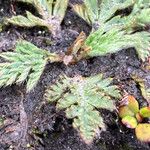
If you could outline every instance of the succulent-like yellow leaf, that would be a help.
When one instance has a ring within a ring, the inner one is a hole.
[[[140,111],[140,115],[145,118],[146,118],[150,117],[150,107],[143,107],[145,108],[141,108]]]
[[[134,97],[130,95],[129,97],[128,95],[128,106],[131,111],[135,113],[135,114],[139,112],[139,106],[138,102]]]
[[[136,129],[137,123],[138,125],[136,118],[131,116],[125,116],[122,120],[122,122],[126,127],[134,129],[135,127]]]
[[[138,122],[142,122],[143,118],[140,114],[141,113],[137,113],[136,116],[136,120],[137,118]]]
[[[136,136],[140,141],[145,142],[150,142],[150,124],[146,123],[142,123],[144,124],[138,124],[135,130]]]
[[[134,116],[134,113],[130,110],[128,106],[121,106],[119,109],[119,114],[120,118],[124,118],[126,116]]]

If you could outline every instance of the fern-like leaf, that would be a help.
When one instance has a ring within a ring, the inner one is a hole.
[[[38,17],[35,16],[31,13],[27,11],[27,13],[26,11],[27,17],[21,15],[15,16],[11,17],[13,18],[7,19],[8,22],[13,24],[16,25],[23,27],[33,27],[37,25],[40,26],[46,26],[46,22]],[[51,30],[52,30],[52,26],[51,26],[47,24],[47,27]]]
[[[117,10],[126,8],[127,7],[131,5],[133,5],[133,0],[84,0],[84,2],[83,4],[79,4],[73,5],[73,10],[81,17],[91,25],[95,24],[96,22],[100,25],[102,25],[114,15]]]
[[[7,19],[8,24],[9,23],[23,27],[27,27],[42,26],[47,27],[52,34],[55,35],[59,33],[60,31],[60,25],[63,19],[64,18],[68,3],[68,0],[55,0],[57,1],[51,0],[16,0],[19,1],[29,3],[33,5],[37,10],[37,11],[41,17],[41,18],[38,17],[27,11],[26,16],[26,17],[21,15],[15,16],[14,16],[11,18]]]
[[[100,128],[105,131],[105,125],[103,121],[103,119],[100,114],[97,110],[99,108],[107,109],[111,111],[113,111],[115,108],[114,102],[112,101],[111,97],[119,98],[120,96],[119,91],[116,86],[110,85],[111,83],[111,79],[104,79],[103,80],[102,75],[93,76],[93,77],[84,78],[80,76],[77,76],[73,78],[70,78],[65,76],[63,77],[53,85],[49,88],[47,90],[45,96],[48,101],[53,102],[57,101],[57,106],[56,104],[57,109],[65,109],[66,114],[67,118],[72,118],[73,120],[73,126],[79,131],[81,136],[84,140],[86,143],[90,143],[96,135]]]
[[[53,62],[57,56],[56,54],[52,54],[46,51],[36,47],[36,46],[26,41],[22,41],[22,40],[18,42],[16,46],[16,50],[13,52],[6,52],[0,53],[0,57],[1,57],[6,60],[5,61],[4,63],[0,63],[0,87],[11,85],[14,83],[20,84],[26,80],[27,80],[27,91],[29,91],[34,88],[38,81],[43,71],[48,60],[50,60]]]
[[[84,0],[84,3],[81,5],[73,5],[73,9],[86,21],[90,24],[91,24],[93,28],[92,32],[89,36],[85,42],[85,44],[86,50],[88,46],[92,50],[88,51],[87,55],[91,57],[105,55],[109,53],[114,53],[120,50],[129,48],[130,47],[134,47],[137,51],[139,58],[141,58],[144,62],[150,55],[150,35],[147,31],[142,31],[136,32],[138,28],[140,28],[145,27],[149,22],[150,24],[150,5],[149,0],[96,0],[90,1],[92,0]],[[122,14],[115,16],[116,11],[122,9],[130,7],[128,6],[132,6],[133,8],[130,14],[126,16]],[[82,50],[85,47],[81,47]],[[98,26],[99,28],[96,27]]]
[[[84,3],[75,5],[72,6],[75,12],[86,21],[91,25],[92,25],[94,29],[94,24],[101,26],[105,25],[105,30],[108,30],[115,26],[117,26],[121,28],[121,29],[125,29],[127,31],[133,31],[136,27],[145,26],[145,24],[146,24],[150,23],[150,4],[149,0],[104,0],[84,0]],[[128,8],[129,6],[133,6],[133,8],[130,14],[126,16],[119,15],[115,16],[115,12],[118,10],[125,9],[123,8]]]
[[[113,53],[120,50],[124,48],[128,48],[131,47],[131,38],[122,31],[121,30],[117,28],[112,28],[114,29],[107,31],[109,32],[105,32],[104,28],[101,27],[100,29],[94,32],[87,38],[86,43],[87,46],[91,47],[91,51],[89,51],[88,55],[92,57],[94,56],[98,56],[105,55],[109,53]]]
[[[145,31],[141,32],[138,32],[131,35],[132,36],[132,40],[131,40],[133,43],[133,48],[134,46],[138,54],[139,58],[141,58],[144,62],[150,55],[150,34],[148,32],[144,32]]]
[[[138,84],[141,91],[142,96],[143,96],[148,103],[150,107],[150,86],[147,84],[146,83],[147,79],[145,77],[144,79],[140,77],[141,76],[134,74],[136,75],[132,75],[132,79],[133,78],[136,83],[137,81],[137,85]]]
[[[128,34],[124,31],[120,30],[120,28],[115,27],[106,32],[104,28],[102,26],[100,29],[92,33],[91,34],[87,39],[85,43],[85,44],[91,48],[91,50],[87,52],[90,57],[96,56],[100,56],[105,55],[109,53],[114,53],[120,50],[128,48],[133,47],[137,50],[139,57],[143,60],[145,60],[150,54],[149,48],[150,46],[150,34],[147,32],[139,32],[132,34]]]
[[[120,15],[114,17],[105,23],[106,28],[107,30],[113,27],[113,26],[117,26],[121,28],[122,29],[126,30],[128,32],[133,32],[134,30],[135,29],[141,27],[146,27],[144,26],[150,23],[150,2],[146,0],[136,0],[132,10],[130,14],[126,16],[123,16],[123,17]]]

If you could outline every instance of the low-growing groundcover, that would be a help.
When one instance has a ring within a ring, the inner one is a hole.
[[[72,120],[67,120],[63,111],[56,111],[54,105],[49,104],[42,99],[45,92],[46,87],[55,83],[61,73],[72,77],[79,74],[85,77],[101,73],[105,75],[105,77],[114,77],[114,84],[131,94],[133,94],[140,99],[141,106],[145,104],[137,82],[132,79],[130,75],[132,73],[136,73],[141,75],[145,79],[146,83],[149,83],[149,71],[143,70],[143,66],[139,60],[136,53],[133,49],[129,49],[116,54],[110,55],[106,57],[100,57],[83,60],[76,64],[71,66],[66,66],[59,63],[50,64],[52,63],[47,64],[43,74],[38,84],[35,86],[34,91],[26,94],[25,86],[26,82],[20,86],[13,85],[2,89],[0,97],[3,101],[1,103],[1,136],[2,148],[15,147],[24,148],[28,147],[38,149],[68,149],[68,147],[71,149],[109,149],[113,147],[119,149],[149,149],[148,144],[143,144],[134,139],[134,135],[131,131],[121,127],[121,124],[118,122],[117,115],[101,109],[101,113],[107,126],[106,132],[100,134],[97,131],[97,140],[93,142],[93,146],[89,147],[82,142],[76,131],[72,129]],[[16,40],[22,38],[35,44],[40,48],[49,50],[57,53],[66,49],[71,45],[77,36],[77,32],[83,31],[90,32],[90,27],[73,13],[69,8],[65,19],[62,25],[64,39],[60,41],[52,38],[50,43],[49,43],[51,36],[47,31],[45,34],[45,29],[41,28],[24,29],[22,28],[13,28],[16,26],[10,26],[6,27],[1,34],[2,43],[0,46],[2,51],[12,50]],[[1,7],[3,8],[2,17],[11,16],[16,12],[19,14],[28,9],[31,11],[35,9],[31,6],[20,3],[14,3],[14,0],[10,5],[10,9],[6,12],[5,4],[9,3],[6,1]],[[21,133],[20,136],[17,136],[17,133]],[[21,101],[25,102],[22,105]],[[21,132],[19,129],[21,125]]]

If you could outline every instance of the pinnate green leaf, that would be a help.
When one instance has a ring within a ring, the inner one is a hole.
[[[14,83],[20,84],[26,80],[27,80],[27,91],[29,91],[33,89],[36,85],[43,71],[48,60],[51,58],[52,60],[53,61],[56,54],[52,54],[48,52],[37,47],[29,42],[21,40],[17,43],[16,48],[16,50],[12,52],[6,52],[0,53],[0,57],[1,57],[6,61],[2,63],[0,63],[0,87],[11,85]]]
[[[85,45],[90,47],[91,49],[88,53],[87,55],[91,57],[97,56],[101,56],[116,52],[120,50],[129,48],[134,47],[135,47],[139,56],[142,60],[145,60],[150,54],[149,48],[150,44],[150,34],[147,32],[140,32],[132,34],[129,34],[123,31],[116,27],[114,28],[112,28],[108,31],[106,33],[104,27],[101,27],[100,29],[90,34],[86,41],[85,40]]]
[[[120,93],[116,86],[110,85],[111,83],[111,79],[103,79],[101,74],[96,76],[84,78],[80,76],[77,76],[73,78],[70,78],[65,76],[63,77],[53,85],[48,88],[46,92],[45,97],[48,101],[52,102],[56,101],[57,102],[56,106],[58,110],[61,109],[65,110],[67,118],[69,118],[73,119],[73,125],[79,132],[81,136],[86,143],[91,143],[93,139],[96,135],[100,127],[103,131],[106,128],[102,118],[97,110],[99,108],[107,109],[111,111],[115,110],[115,105],[111,98],[114,97],[114,98],[118,98],[120,97]]]
[[[91,25],[92,25],[92,32],[89,36],[85,42],[85,45],[90,47],[90,49],[91,49],[87,55],[91,57],[96,56],[100,56],[105,55],[116,52],[123,49],[134,48],[135,48],[140,59],[144,61],[150,56],[150,49],[149,51],[150,43],[150,34],[146,31],[141,31],[146,25],[150,23],[150,9],[149,2],[144,0],[101,0],[103,1],[97,0],[84,0],[84,3],[82,4],[73,5],[73,9],[86,21]],[[116,10],[121,10],[129,7],[130,6],[134,7],[133,8],[130,14],[125,15],[121,13],[119,14],[121,15],[116,15],[114,14],[118,11]],[[139,33],[137,30],[140,29]]]
[[[90,24],[93,25],[94,23],[98,23],[100,26],[102,25],[114,15],[117,10],[122,9],[123,9],[130,6],[134,4],[135,3],[131,0],[99,0],[84,0],[84,3],[82,4],[77,4],[72,6],[74,11],[81,17]]]
[[[132,75],[132,77],[139,85],[142,95],[148,103],[149,105],[150,103],[150,89],[149,85],[147,85],[145,81],[146,81],[146,78],[142,79],[144,78],[139,77],[136,75]]]
[[[35,16],[31,13],[27,11],[27,13],[26,11],[27,17],[21,15],[15,16],[14,16],[11,18],[7,19],[7,23],[8,21],[9,23],[23,27],[33,27],[38,25],[39,26],[47,26],[47,25],[43,20],[38,17]]]
[[[33,5],[37,10],[40,16],[36,16],[31,13],[27,11],[26,13],[26,17],[21,15],[13,16],[10,18],[6,19],[6,22],[9,23],[23,27],[29,27],[40,26],[47,27],[50,32],[52,32],[52,34],[56,34],[56,33],[60,32],[60,25],[65,15],[66,10],[68,5],[68,0],[55,0],[57,1],[51,0],[16,0],[19,1],[29,3]]]

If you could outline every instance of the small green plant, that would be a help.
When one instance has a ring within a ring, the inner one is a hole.
[[[100,114],[98,110],[99,109],[107,109],[111,111],[115,110],[115,105],[111,97],[116,98],[120,98],[120,94],[119,91],[116,86],[112,85],[110,85],[111,83],[111,79],[107,78],[108,79],[103,79],[102,75],[96,75],[96,76],[84,78],[80,76],[77,76],[73,78],[71,78],[64,76],[59,79],[56,83],[48,88],[45,95],[46,100],[50,101],[51,102],[57,102],[56,107],[59,110],[65,110],[65,111],[67,118],[69,118],[73,119],[73,125],[79,132],[81,136],[86,143],[91,143],[93,139],[99,132],[99,128],[101,128],[101,130],[105,130],[106,127]]]
[[[3,126],[4,122],[5,119],[2,117],[0,117],[0,127]]]
[[[3,24],[3,18],[0,18],[0,32],[2,32]]]
[[[71,46],[64,57],[63,61],[66,65],[77,62],[81,59],[90,57],[108,55],[106,54],[114,53],[120,50],[125,49],[132,47],[136,49],[139,57],[143,60],[147,59],[150,54],[149,48],[150,46],[150,36],[149,32],[143,30],[146,25],[150,22],[150,8],[148,0],[110,0],[112,1],[106,0],[84,0],[84,3],[79,5],[79,4],[72,6],[75,12],[76,12],[86,21],[92,26],[92,30],[91,34],[87,37],[83,32],[78,36],[76,40]],[[33,16],[35,17],[29,17],[34,15],[28,12],[27,13],[27,17],[21,16],[15,16],[9,19],[8,18],[8,22],[20,25],[21,26],[34,26],[38,24],[46,26],[56,35],[54,36],[59,36],[56,31],[60,26],[60,24],[64,17],[66,8],[69,1],[62,1],[58,0],[54,2],[53,0],[47,1],[49,0],[40,1],[42,0],[19,0],[17,1],[27,2],[32,4],[36,7],[43,19]],[[128,7],[132,8],[129,14],[120,13],[123,11],[117,12],[119,10],[127,9]],[[61,9],[57,9],[62,5]],[[56,20],[59,20],[58,23],[56,23]],[[52,26],[56,26],[53,28]]]
[[[0,64],[0,87],[11,85],[14,83],[20,84],[26,80],[27,80],[27,91],[29,91],[34,88],[38,81],[48,61],[52,62],[57,61],[59,61],[59,56],[56,54],[48,52],[37,47],[29,42],[21,40],[17,42],[17,44],[14,52],[6,52],[0,53],[0,57],[4,58],[5,62],[1,63]]]
[[[133,96],[129,95],[125,100],[125,105],[119,107],[119,115],[121,119],[122,117],[122,123],[127,127],[133,129],[135,129],[136,136],[140,141],[145,142],[150,142],[150,124],[146,123],[141,123],[143,120],[143,118],[149,118],[150,116],[150,107],[144,107],[140,109],[139,106],[138,102]]]
[[[137,84],[138,84],[141,91],[142,96],[143,96],[148,103],[150,107],[150,86],[147,85],[145,81],[147,80],[145,79],[140,78],[138,75],[132,75],[132,77]]]
[[[74,11],[88,23],[93,27],[93,31],[95,26],[95,24],[99,27],[103,26],[104,24],[106,30],[110,29],[112,26],[116,26],[122,28],[120,29],[124,29],[129,32],[134,31],[134,28],[139,27],[143,27],[150,22],[150,5],[149,0],[91,0],[84,0],[84,3],[82,4],[77,4],[72,6]],[[132,10],[130,14],[128,15],[121,14],[117,15],[114,14],[119,10],[122,10],[128,8],[128,7],[132,7]]]
[[[74,11],[81,17],[90,25],[92,26],[93,30],[95,30],[95,28],[98,28],[112,18],[117,11],[118,10],[124,9],[128,7],[133,5],[135,1],[133,0],[83,0],[83,2],[85,3],[81,4],[72,5]]]
[[[0,32],[2,32],[2,24],[0,22]]]
[[[86,57],[100,56],[105,55],[110,53],[114,53],[120,50],[125,49],[130,47],[134,47],[137,51],[138,55],[143,61],[149,57],[150,53],[149,49],[150,45],[150,34],[146,31],[142,31],[147,24],[150,23],[150,4],[148,0],[91,0],[84,0],[84,3],[79,5],[80,4],[74,5],[72,6],[74,10],[80,16],[87,22],[92,26],[92,31],[91,33],[81,46],[78,50],[83,51],[84,54],[84,49],[86,52],[88,46],[88,53],[86,53]],[[132,10],[129,15],[125,15],[122,13],[118,15],[116,15],[118,10],[121,10],[132,6]],[[75,51],[77,54],[78,52],[76,48]]]
[[[55,36],[60,34],[60,25],[65,15],[66,10],[68,5],[68,0],[18,0],[16,1],[24,2],[28,3],[34,6],[39,14],[40,16],[40,17],[33,15],[31,12],[27,11],[26,13],[26,17],[21,15],[15,16],[14,16],[11,18],[7,19],[7,22],[12,24],[24,27],[28,27],[41,26],[47,27],[50,32]]]
[[[123,31],[116,27],[112,28],[109,31],[105,32],[104,28],[101,28],[95,32],[90,35],[85,42],[86,45],[90,47],[91,50],[89,51],[88,55],[89,57],[107,55],[105,54],[113,53],[117,52],[117,51],[131,47],[135,47],[138,52],[140,58],[144,59],[143,60],[149,56],[150,54],[149,50],[150,42],[150,34],[147,32],[142,32],[131,34],[127,34]]]
[[[149,0],[84,0],[83,5],[72,5],[73,9],[88,23],[92,26],[92,32],[88,37],[82,32],[64,55],[55,54],[39,48],[32,44],[26,41],[18,41],[15,51],[0,53],[0,57],[4,58],[4,62],[0,63],[0,87],[11,85],[14,83],[20,84],[27,80],[27,90],[28,92],[34,88],[38,81],[48,61],[49,62],[64,62],[66,65],[77,62],[83,58],[106,55],[110,53],[114,53],[122,49],[133,47],[137,50],[139,57],[144,61],[150,54],[149,48],[150,46],[150,35],[147,31],[143,31],[144,27],[150,22],[150,5]],[[51,102],[56,102],[56,108],[59,110],[64,110],[67,118],[73,119],[73,125],[79,132],[81,136],[86,143],[90,144],[100,131],[100,127],[103,132],[106,128],[103,119],[98,110],[99,109],[106,109],[112,111],[116,108],[112,98],[120,99],[120,94],[117,86],[111,85],[111,79],[103,79],[102,75],[98,75],[96,76],[84,78],[80,76],[78,76],[71,78],[64,76],[53,85],[46,90],[45,99]],[[16,25],[25,27],[42,26],[47,27],[50,32],[56,37],[60,35],[60,25],[64,17],[68,4],[68,0],[17,0],[17,1],[29,3],[35,7],[40,17],[34,15],[30,12],[26,11],[26,17],[21,15],[15,16],[11,18],[7,19],[7,23],[11,23]],[[131,128],[135,128],[136,135],[139,140],[146,142],[150,142],[150,124],[146,123],[139,123],[145,118],[150,117],[150,107],[145,107],[140,109],[137,101],[132,96],[128,96],[127,100],[127,104],[119,108],[119,114],[122,119],[122,123]],[[130,6],[132,8],[130,14],[123,14],[121,10],[129,8]]]

